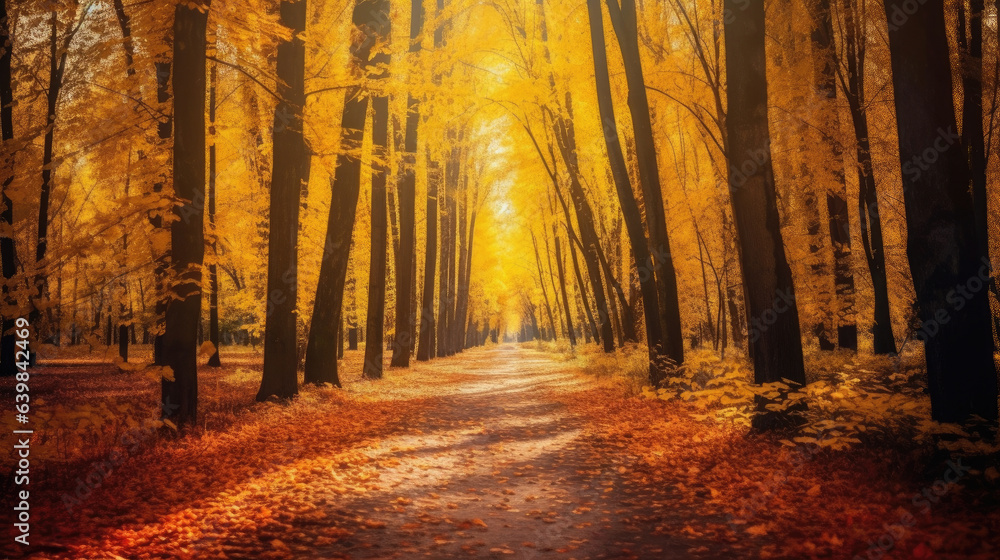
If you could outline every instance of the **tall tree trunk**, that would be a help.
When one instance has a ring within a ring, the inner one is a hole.
[[[373,159],[371,217],[371,239],[369,289],[365,355],[363,370],[364,377],[370,379],[381,379],[383,372],[383,350],[385,311],[385,292],[387,257],[387,208],[386,183],[388,168],[385,161],[388,156],[388,96],[379,96],[372,99],[373,115]]]
[[[659,175],[655,140],[653,134],[649,107],[643,75],[638,40],[635,0],[621,0],[620,8],[617,0],[607,0],[610,18],[621,49],[628,86],[628,105],[631,113],[638,161],[639,181],[642,189],[645,215],[656,276],[655,284],[658,289],[658,302],[662,331],[663,356],[675,365],[684,364],[683,340],[676,275],[666,227],[664,204]]]
[[[391,365],[395,367],[409,367],[412,343],[415,338],[416,324],[415,308],[411,296],[416,285],[415,270],[415,197],[417,134],[420,106],[418,100],[410,92],[408,96],[406,121],[400,178],[397,186],[399,195],[400,221],[400,241],[399,264],[396,273],[396,294],[395,337]],[[411,0],[410,53],[418,53],[421,47],[418,40],[423,26],[423,10],[421,0]]]
[[[306,0],[282,0],[279,10],[282,24],[291,30],[294,36],[278,45],[277,66],[279,101],[275,108],[273,132],[273,165],[269,216],[267,295],[264,340],[264,363],[261,385],[255,400],[262,401],[272,396],[287,400],[297,394],[297,285],[299,212],[301,188],[308,184],[310,169],[310,153],[304,137],[303,117],[305,106],[305,43],[299,36],[305,32],[308,11]]]
[[[982,82],[983,66],[982,38],[983,24],[984,0],[969,0],[968,22],[966,23],[964,8],[964,1],[959,3],[960,9],[959,26],[959,57],[963,88],[962,127],[962,147],[968,161],[971,177],[977,237],[980,248],[981,258],[989,259],[989,226],[988,219],[989,201],[987,197],[987,166],[983,118],[983,86]]]
[[[54,180],[54,137],[58,103],[63,83],[68,52],[68,48],[61,48],[59,37],[58,7],[53,7],[50,19],[49,63],[49,84],[46,93],[46,128],[43,142],[42,165],[42,179],[39,203],[37,230],[37,240],[35,256],[34,300],[28,321],[36,328],[41,309],[47,296],[47,284],[48,274],[45,269],[44,260],[47,253],[50,201]],[[67,34],[70,39],[73,31],[69,30]],[[64,46],[68,47],[68,38]]]
[[[735,222],[738,235],[751,337],[750,345],[756,383],[780,382],[783,378],[804,385],[805,379],[799,322],[791,271],[786,259],[780,227],[770,149],[767,108],[768,95],[766,75],[764,0],[750,0],[747,5],[740,0],[725,0],[725,9],[741,15],[726,25],[725,35],[728,111],[726,126],[731,158],[744,157],[754,165],[733,164],[738,171],[730,175],[730,189]],[[758,412],[753,421],[754,428],[767,429],[775,426],[781,418],[765,409],[766,399],[758,399]]]
[[[857,350],[857,328],[855,310],[855,284],[852,266],[850,219],[843,159],[843,148],[839,138],[839,110],[837,106],[837,66],[831,0],[817,0],[811,6],[814,15],[811,39],[813,50],[813,72],[820,106],[826,121],[832,123],[830,127],[834,132],[825,133],[827,148],[833,161],[832,182],[827,192],[827,217],[834,263],[834,280],[836,300],[835,311],[838,337],[837,344],[842,349]]]
[[[540,256],[536,239],[532,231],[531,234],[536,260],[537,269],[539,277],[539,282],[543,295],[543,300],[545,304],[546,312],[554,335],[556,330],[556,325],[545,285],[545,276],[543,272],[542,262]],[[558,339],[558,336],[552,336],[554,339]]]
[[[198,393],[197,374],[197,336],[201,313],[201,268],[204,257],[204,210],[206,154],[205,125],[206,71],[206,30],[209,11],[179,4],[175,9],[173,58],[176,72],[173,87],[174,98],[175,138],[173,153],[175,210],[178,219],[172,222],[170,262],[174,291],[166,310],[163,355],[165,365],[172,370],[173,380],[163,379],[162,384],[162,407],[164,418],[171,421],[179,427],[196,422]]]
[[[221,367],[219,329],[219,280],[217,270],[217,263],[219,256],[217,234],[215,227],[217,158],[216,145],[217,134],[216,124],[217,80],[218,71],[217,64],[212,64],[210,71],[209,98],[209,141],[208,210],[209,228],[213,236],[212,243],[213,260],[208,268],[210,293],[209,306],[209,339],[215,349],[208,361],[208,367]]]
[[[595,343],[601,344],[600,334],[590,306],[587,297],[587,285],[584,280],[581,271],[577,255],[576,244],[569,243],[571,254],[578,290],[590,328],[589,332]]]
[[[873,336],[873,349],[876,354],[896,354],[896,347],[890,312],[885,257],[878,198],[869,138],[869,130],[866,110],[865,79],[866,42],[864,24],[858,16],[857,9],[852,0],[847,0],[844,5],[845,23],[844,49],[847,60],[847,80],[842,80],[855,132],[859,189],[858,204],[862,243],[873,284],[874,309]]]
[[[436,356],[441,357],[450,355],[449,328],[452,302],[450,298],[451,272],[451,257],[454,250],[454,240],[452,236],[452,224],[454,220],[454,214],[452,210],[452,202],[454,198],[456,167],[458,163],[458,151],[455,141],[456,137],[453,130],[449,130],[447,134],[451,147],[449,156],[445,159],[444,178],[439,191],[438,213],[440,217],[439,265],[440,269],[438,289],[438,311],[436,327]]]
[[[957,139],[948,45],[942,0],[929,0],[906,23],[889,31],[889,40],[904,191],[907,226],[907,253],[916,296],[927,365],[933,419],[943,422],[960,422],[977,415],[994,423],[997,419],[997,373],[994,365],[992,330],[987,292],[983,287],[989,276],[989,263],[982,261],[973,198],[969,196],[971,180],[967,154],[958,149],[948,149]],[[886,6],[887,18],[892,15]]]
[[[650,359],[649,376],[651,384],[658,385],[665,377],[665,372],[658,362],[658,356],[667,354],[663,343],[663,316],[659,302],[660,293],[656,276],[657,270],[652,260],[639,206],[633,191],[616,123],[608,66],[602,14],[599,0],[588,0],[588,6],[599,110],[613,179],[629,237],[634,266],[637,270],[642,296],[648,350]]]
[[[434,356],[433,341],[433,332],[435,327],[434,300],[434,293],[437,247],[438,195],[438,185],[440,181],[440,170],[436,161],[431,161],[428,168],[426,213],[427,217],[423,292],[421,310],[419,340],[417,351],[417,361],[427,361]]]
[[[566,325],[568,336],[571,346],[575,347],[577,343],[569,300],[567,292],[567,284],[561,247],[561,241],[558,235],[554,235],[554,240],[559,283],[566,320]]]
[[[335,332],[343,311],[344,290],[350,261],[351,243],[360,188],[361,168],[361,154],[369,97],[356,85],[348,90],[342,116],[341,132],[342,136],[335,177],[331,179],[332,192],[325,243],[309,335],[304,368],[305,381],[311,383],[330,383],[335,386],[340,386],[336,357],[337,347]],[[356,32],[352,34],[352,72],[359,80],[370,69],[388,61],[388,53],[373,54],[376,43],[387,38],[389,31],[389,11],[387,0],[357,0],[352,16]],[[348,321],[355,345],[356,350],[357,326],[352,321]]]
[[[9,145],[14,138],[13,113],[12,53],[13,39],[11,32],[11,24],[7,8],[7,0],[0,0],[0,130],[2,130],[3,158],[0,169],[0,180],[3,186],[0,194],[0,258],[4,282],[0,304],[9,308],[13,302],[9,301],[10,293],[10,283],[16,272],[16,247],[13,235],[13,203],[8,194],[8,190],[13,182],[15,173],[15,162],[13,153]],[[15,326],[13,318],[4,313],[0,325],[0,377],[14,376],[18,370],[16,366],[16,338],[12,330]]]

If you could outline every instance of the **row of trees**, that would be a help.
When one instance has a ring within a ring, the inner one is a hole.
[[[787,379],[804,384],[803,341],[818,348],[893,354],[913,336],[924,342],[935,419],[997,418],[990,260],[992,144],[996,110],[995,39],[995,14],[981,1],[870,6],[856,0],[804,0],[767,6],[757,0],[549,3],[539,0],[392,4],[391,0],[140,3],[65,0],[41,7],[3,2],[6,45],[0,64],[4,151],[2,235],[5,322],[26,313],[43,339],[58,344],[104,335],[117,341],[123,362],[137,329],[154,345],[153,364],[169,367],[162,383],[164,411],[179,425],[197,417],[197,349],[203,336],[217,348],[227,334],[263,339],[264,367],[258,399],[294,396],[301,367],[306,382],[339,384],[338,365],[345,329],[356,342],[363,309],[366,377],[380,378],[387,350],[395,367],[452,353],[506,335],[594,341],[605,351],[645,340],[653,385],[684,364],[686,343],[747,350],[759,384]],[[0,367],[12,372],[9,333]],[[777,420],[761,414],[761,428]]]

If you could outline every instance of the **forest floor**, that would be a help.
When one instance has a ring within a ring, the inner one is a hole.
[[[903,441],[891,447],[863,445],[844,451],[789,448],[778,443],[778,436],[754,436],[737,427],[699,418],[687,403],[640,398],[625,362],[610,364],[593,354],[546,352],[538,345],[503,345],[387,372],[385,380],[370,383],[356,377],[361,353],[349,352],[343,366],[345,388],[307,387],[292,404],[250,404],[259,375],[260,357],[254,353],[223,353],[224,369],[201,369],[202,423],[193,433],[176,438],[120,418],[155,417],[156,381],[80,359],[63,358],[42,364],[31,378],[38,411],[55,409],[39,442],[39,475],[32,479],[32,528],[29,555],[13,547],[9,524],[0,557],[41,559],[330,558],[595,558],[996,558],[1000,550],[1000,494],[955,457],[941,458]]]

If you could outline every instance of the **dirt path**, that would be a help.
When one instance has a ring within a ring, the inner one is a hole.
[[[679,530],[684,524],[677,512],[656,512],[639,496],[633,496],[623,475],[633,459],[606,453],[601,440],[584,437],[585,418],[572,416],[564,406],[551,398],[550,393],[579,381],[549,354],[508,347],[464,356],[454,365],[442,359],[440,367],[460,365],[473,379],[440,398],[440,403],[404,432],[364,452],[375,464],[389,460],[390,466],[378,469],[378,492],[366,494],[347,505],[339,504],[334,513],[350,518],[360,514],[374,522],[361,540],[344,539],[314,551],[313,557],[394,558],[565,558],[692,557],[690,540],[655,533],[650,517],[675,518]]]
[[[635,477],[636,459],[622,455],[622,445],[588,433],[589,418],[573,414],[559,399],[585,388],[585,384],[559,356],[505,345],[416,365],[412,371],[396,374],[437,389],[436,395],[378,438],[347,426],[361,442],[332,448],[316,444],[332,425],[345,425],[332,406],[330,414],[291,418],[277,428],[300,439],[260,438],[244,449],[251,454],[276,456],[223,483],[203,484],[204,496],[184,490],[187,481],[218,478],[227,465],[201,458],[203,451],[190,455],[198,466],[168,471],[167,481],[175,495],[188,496],[187,502],[158,501],[164,482],[145,482],[141,507],[104,514],[92,529],[67,529],[49,555],[37,554],[31,558],[217,558],[221,559],[294,558],[512,558],[517,559],[720,558],[718,546],[690,529],[693,507],[680,505],[672,485],[655,477]],[[105,503],[116,503],[121,491],[109,487]],[[371,406],[393,407],[392,401],[379,401]]]

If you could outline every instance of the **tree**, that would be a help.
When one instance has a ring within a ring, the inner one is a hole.
[[[7,192],[14,180],[15,166],[14,156],[10,146],[14,138],[13,113],[12,53],[13,41],[7,7],[7,0],[2,0],[0,4],[0,40],[2,40],[0,56],[0,130],[2,130],[3,158],[0,179],[2,186],[0,193],[0,248],[0,258],[4,282],[0,305],[9,306],[10,283],[16,272],[16,247],[13,235],[13,203]],[[0,323],[0,377],[14,376],[17,371],[15,356],[15,334],[9,331],[14,328],[14,319],[3,311]]]
[[[598,102],[605,142],[619,203],[626,223],[634,264],[639,273],[640,286],[642,293],[647,342],[650,357],[649,368],[650,382],[655,385],[661,382],[665,376],[656,358],[662,351],[663,324],[660,309],[656,275],[658,271],[652,264],[646,233],[643,227],[639,206],[632,189],[631,182],[621,145],[614,110],[607,59],[603,22],[599,0],[588,0],[588,6]]]
[[[396,298],[395,333],[391,366],[408,368],[412,343],[415,337],[416,321],[413,304],[410,294],[414,291],[416,283],[415,272],[415,190],[416,172],[417,130],[420,118],[420,109],[419,100],[410,92],[408,96],[407,109],[400,178],[398,182],[400,225],[398,263],[396,270]],[[410,53],[417,53],[422,48],[419,39],[423,23],[423,10],[421,0],[411,0]]]
[[[805,379],[799,322],[790,267],[786,259],[777,208],[768,123],[765,42],[765,20],[763,0],[725,0],[724,8],[740,15],[726,23],[725,38],[728,112],[726,124],[732,170],[730,177],[730,193],[738,237],[749,321],[750,345],[756,383],[780,382],[784,379],[804,385]],[[778,416],[765,411],[766,399],[758,399],[759,413],[754,419],[754,426],[759,429],[772,428],[780,422]],[[746,158],[745,162],[736,162],[739,157]]]
[[[332,197],[323,254],[305,358],[305,381],[311,383],[329,383],[340,387],[337,362],[337,326],[341,321],[343,297],[350,256],[351,241],[360,189],[361,163],[360,151],[364,134],[369,98],[359,85],[348,88],[341,121],[341,145],[335,177],[331,179]],[[357,0],[351,19],[358,32],[352,34],[351,55],[352,73],[360,80],[370,68],[388,62],[388,53],[375,53],[375,45],[389,36],[389,9],[386,0]]]
[[[610,18],[622,53],[628,87],[628,105],[631,114],[638,161],[639,181],[642,189],[645,215],[651,248],[652,266],[656,271],[655,284],[658,290],[658,302],[663,339],[662,355],[674,365],[682,365],[684,360],[682,334],[676,275],[667,231],[656,149],[639,51],[635,1],[629,0],[607,0]]]
[[[387,166],[385,161],[388,156],[388,96],[380,95],[372,100],[373,119],[373,160],[371,218],[371,249],[368,308],[364,365],[363,373],[366,378],[377,379],[382,378],[383,366],[385,295],[387,247],[387,205],[386,188]]]
[[[943,422],[961,422],[976,416],[995,422],[998,418],[997,399],[998,393],[989,305],[985,283],[989,276],[989,263],[982,260],[973,196],[968,195],[972,185],[967,151],[946,148],[957,136],[943,0],[929,0],[903,24],[889,29],[889,40],[900,158],[902,169],[907,228],[907,256],[916,294],[917,312],[925,351],[933,419]],[[886,5],[887,18],[892,15]]]
[[[213,259],[208,267],[210,296],[209,305],[209,340],[215,349],[207,364],[212,367],[221,367],[221,362],[219,354],[220,343],[219,336],[219,284],[217,260],[219,256],[218,245],[218,237],[215,228],[217,168],[217,137],[216,124],[218,64],[213,64],[210,70],[209,97],[209,140],[208,203],[208,213],[209,227],[212,234],[212,247]]]
[[[175,10],[174,25],[173,57],[175,72],[173,83],[175,134],[173,153],[174,173],[175,220],[171,223],[170,277],[174,293],[166,309],[163,357],[172,377],[163,377],[161,407],[164,417],[179,427],[194,423],[197,416],[198,389],[197,380],[197,336],[201,313],[202,266],[204,257],[204,218],[206,147],[205,111],[206,83],[206,36],[209,1],[202,6],[178,5]]]
[[[264,366],[261,385],[256,397],[259,402],[273,396],[286,399],[297,395],[297,261],[300,196],[302,186],[309,183],[310,153],[304,137],[303,120],[305,105],[305,45],[301,36],[306,30],[307,0],[283,0],[280,6],[281,22],[292,31],[294,36],[278,45],[277,66],[280,98],[275,109],[273,135],[274,154],[269,218],[267,297],[267,308],[264,338]]]
[[[70,46],[73,39],[83,24],[86,16],[87,10],[72,24],[61,41],[59,35],[59,6],[53,4],[50,19],[49,60],[49,74],[48,87],[45,93],[46,103],[46,125],[43,145],[41,187],[39,202],[35,259],[35,275],[33,284],[35,291],[35,302],[29,315],[29,323],[36,324],[43,301],[47,298],[48,286],[48,277],[44,261],[47,252],[50,202],[55,174],[54,148],[57,111],[63,85]],[[71,5],[74,14],[78,7],[78,1],[74,0]]]
[[[859,187],[858,204],[862,243],[872,280],[874,301],[873,347],[875,354],[896,354],[896,347],[890,313],[885,255],[878,197],[871,152],[871,146],[866,105],[865,80],[866,40],[865,23],[858,16],[854,0],[844,0],[843,54],[846,64],[837,65],[841,86],[847,100],[855,134],[857,168]]]

